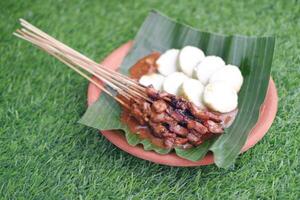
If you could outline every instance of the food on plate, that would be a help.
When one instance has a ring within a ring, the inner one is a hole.
[[[198,63],[199,64],[205,57],[205,56],[202,50],[196,47],[192,46],[185,46],[185,47],[181,49],[179,54],[178,61],[180,70],[188,76],[190,77],[193,75],[194,69]]]
[[[165,92],[160,92],[151,87],[146,87],[146,95],[151,98],[151,102],[140,99],[139,101],[133,100],[129,102],[129,108],[127,112],[123,112],[122,119],[123,122],[129,125],[130,130],[137,132],[142,137],[151,139],[155,144],[160,145],[166,148],[173,148],[177,147],[186,149],[195,146],[201,145],[204,141],[221,134],[224,132],[224,126],[221,117],[209,111],[204,111],[200,109],[192,103],[184,99]]]
[[[205,87],[203,95],[203,99],[206,106],[212,110],[217,111],[221,113],[226,113],[232,111],[237,108],[238,101],[238,97],[236,91],[228,84],[226,82],[218,81],[219,82],[214,82],[210,83]]]
[[[191,46],[184,46],[181,50],[175,49],[168,50],[162,54],[157,53],[153,53],[138,62],[137,64],[139,68],[133,68],[136,72],[140,67],[139,76],[132,76],[135,78],[144,86],[148,86],[152,84],[155,89],[167,92],[174,95],[178,95],[193,103],[200,108],[222,113],[227,113],[237,109],[238,93],[243,83],[243,77],[241,71],[237,66],[225,63],[222,58],[213,55],[205,56],[201,49]],[[176,66],[178,62],[179,67]],[[204,95],[206,100],[204,102]],[[148,71],[146,66],[148,65]],[[232,89],[231,91],[228,87]]]
[[[158,67],[157,69],[159,73],[160,73],[165,76],[167,76],[177,71],[178,65],[177,67],[178,62],[178,58],[179,50],[177,49],[170,49],[165,52],[157,59],[156,63]]]
[[[167,92],[174,95],[177,95],[179,91],[179,89],[182,83],[188,78],[184,73],[180,72],[174,72],[166,77],[163,83],[163,91]]]
[[[79,73],[116,100],[122,107],[121,121],[127,125],[130,130],[141,138],[147,138],[154,144],[167,149],[180,148],[186,149],[199,146],[204,142],[223,133],[225,128],[231,125],[237,111],[237,93],[242,83],[241,78],[236,70],[233,66],[227,66],[229,69],[224,73],[228,78],[223,78],[221,73],[218,69],[225,67],[225,62],[221,58],[213,56],[204,57],[203,52],[195,47],[188,46],[183,48],[179,57],[179,49],[171,49],[162,54],[154,52],[138,61],[129,71],[130,77],[124,75],[110,70],[100,65],[96,64],[84,57],[80,57],[85,61],[78,61],[78,55],[69,53],[69,48],[62,45],[57,49],[52,46],[44,46],[41,40],[42,36],[33,34],[29,31],[22,36],[30,38],[38,46],[43,47],[45,51],[61,60],[71,68]],[[81,70],[84,70],[95,76],[105,83],[106,87],[100,84]],[[192,79],[192,71],[196,68],[199,80]],[[235,82],[229,82],[230,78],[235,78],[240,78]],[[181,64],[181,68],[176,67],[179,61]],[[56,43],[52,41],[47,41],[56,46]],[[210,83],[204,86],[209,79]],[[210,76],[217,72],[213,77]]]
[[[213,90],[211,94],[216,96],[223,101],[221,106],[213,101],[204,102],[204,91],[208,90],[207,95],[210,95],[209,90],[211,82],[205,87],[199,80],[194,79],[179,71],[176,71],[165,77],[161,75],[164,79],[162,88],[158,89],[153,87],[156,81],[150,85],[149,81],[147,85],[146,92],[151,101],[139,100],[129,101],[129,108],[125,109],[121,117],[122,122],[127,124],[132,133],[137,133],[140,138],[148,139],[154,144],[163,148],[188,148],[200,145],[206,140],[219,135],[223,133],[225,128],[229,127],[236,115],[237,111],[236,106],[231,105],[237,101],[232,101],[232,97],[228,98],[227,91],[232,92],[237,95],[236,91],[225,83],[226,87],[225,96],[219,97],[220,94],[218,90]],[[130,70],[130,76],[136,78],[140,83],[144,81],[145,77],[158,76],[159,72],[157,62],[158,57],[157,54],[151,54],[143,58],[135,65]],[[143,67],[142,73],[137,69]],[[142,60],[147,60],[152,62],[145,62]]]
[[[215,56],[207,56],[196,66],[195,71],[196,76],[200,82],[204,85],[206,85],[208,82],[210,77],[218,70],[223,67],[225,67],[225,63],[222,58]]]
[[[190,79],[185,79],[180,88],[179,95],[190,101],[200,108],[203,109],[205,108],[202,101],[202,97],[204,89],[204,87],[202,83],[198,80],[189,78]]]
[[[227,66],[223,67],[215,72],[216,73],[213,73],[209,80],[210,83],[221,81],[228,83],[236,92],[240,92],[239,91],[243,83],[243,77],[238,67],[233,65],[225,65]]]
[[[151,73],[153,74],[148,74],[144,75],[139,79],[139,83],[142,85],[147,87],[148,86],[152,85],[155,89],[160,90],[161,90],[165,77],[163,75],[156,73]]]
[[[129,112],[123,112],[122,117],[122,121],[127,124],[132,132],[138,133],[140,137],[150,139],[154,145],[166,148],[188,148],[200,145],[206,140],[224,133],[224,128],[230,127],[238,111],[238,93],[243,83],[243,77],[238,67],[230,64],[226,65],[222,58],[211,55],[205,57],[204,53],[196,47],[186,46],[180,50],[174,49],[168,50],[159,56],[156,52],[142,59],[130,69],[130,75],[144,85],[148,97],[150,97],[151,101],[138,100],[130,101]]]
[[[27,40],[61,61],[69,67],[91,82],[89,92],[95,89],[95,86],[107,94],[90,107],[83,121],[90,126],[106,129],[122,128],[126,133],[127,142],[132,145],[143,144],[145,150],[154,150],[158,153],[169,153],[174,147],[177,155],[194,161],[199,159],[209,150],[213,151],[218,166],[228,167],[233,159],[226,160],[226,157],[235,158],[241,150],[243,141],[239,140],[235,148],[230,149],[231,143],[235,138],[226,138],[225,144],[222,136],[216,143],[211,139],[220,135],[231,125],[238,111],[238,93],[243,83],[243,77],[238,67],[225,62],[219,57],[211,55],[206,57],[202,51],[196,47],[188,46],[184,47],[180,50],[176,49],[171,49],[161,53],[155,52],[138,61],[129,71],[130,77],[108,68],[116,67],[119,59],[124,57],[131,43],[124,45],[111,55],[115,62],[104,62],[107,66],[97,63],[53,38],[24,20],[20,19],[22,27],[14,33],[17,37]],[[256,50],[250,44],[246,52],[250,55],[237,55],[233,51],[233,57],[237,56],[237,60],[244,61],[245,59],[251,63],[261,63],[258,61],[267,61],[258,67],[250,65],[251,71],[246,82],[248,86],[252,84],[265,90],[251,91],[246,95],[244,88],[242,93],[249,101],[242,104],[242,108],[250,106],[252,110],[250,115],[245,108],[240,114],[242,120],[238,120],[233,129],[229,129],[229,136],[236,136],[235,132],[242,128],[242,133],[246,138],[247,134],[253,126],[255,121],[257,112],[263,100],[259,95],[265,94],[267,83],[264,78],[268,78],[270,67],[265,70],[259,70],[271,64],[274,42],[273,38],[266,38]],[[134,50],[124,62],[124,67],[120,70],[125,70],[132,61],[137,56],[157,47],[160,49],[165,47],[164,43],[148,45],[153,41],[146,31],[147,41],[140,41],[142,45],[134,46]],[[200,41],[203,46],[207,47],[207,41],[201,39],[202,33],[195,34],[196,37],[184,38],[190,34],[179,35],[175,34],[172,39],[178,44],[190,42],[195,44]],[[222,55],[226,54],[225,50],[229,49],[231,45],[221,48],[222,51],[215,51],[218,46],[219,39],[233,38],[235,37],[218,37],[212,48],[205,48],[209,52],[217,52]],[[124,149],[129,150],[123,140],[114,136],[109,138]],[[100,91],[96,89],[96,93],[89,93],[89,105],[98,96]],[[181,151],[177,148],[185,149],[201,145],[208,140],[212,140],[199,148],[195,148],[190,151]],[[123,110],[121,115],[119,107],[111,102],[108,96],[117,101]],[[120,113],[122,125],[116,119]],[[250,51],[260,52],[259,57]],[[172,166],[177,158],[173,156]],[[249,123],[248,117],[254,116]],[[252,43],[261,40],[255,38]],[[154,145],[160,146],[167,149],[158,148]],[[158,20],[165,24],[166,20]],[[99,120],[99,116],[104,117],[103,120]],[[100,106],[105,102],[104,109]],[[254,98],[260,101],[250,101]],[[209,36],[216,37],[213,35],[204,33]],[[195,165],[195,163],[188,163],[188,165]],[[112,61],[109,56],[107,61]],[[239,43],[234,44],[238,47]]]

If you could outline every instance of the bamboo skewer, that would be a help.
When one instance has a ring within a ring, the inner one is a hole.
[[[116,77],[119,77],[119,79],[115,81],[115,77],[113,79],[111,73],[106,71],[106,70],[103,71],[104,68],[101,65],[100,67],[94,62],[84,56],[73,50],[72,49],[69,51],[70,48],[62,44],[62,46],[59,41],[53,39],[54,41],[57,45],[53,45],[52,43],[45,39],[46,37],[43,38],[36,34],[31,32],[24,29],[21,29],[21,31],[17,31],[21,34],[29,36],[27,37],[32,37],[36,39],[36,40],[40,40],[41,44],[36,45],[40,45],[44,43],[46,43],[55,48],[59,49],[63,52],[65,56],[69,55],[73,57],[69,59],[71,60],[77,59],[77,62],[80,62],[79,66],[85,67],[84,66],[84,62],[94,67],[94,71],[99,72],[97,73],[101,76],[105,76],[107,80],[103,80],[103,78],[99,77],[102,81],[109,85],[113,83],[118,85],[119,87],[127,92],[127,95],[125,96],[131,96],[131,98],[135,98],[134,94],[135,95],[144,99],[148,101],[151,101],[144,93],[145,88],[142,87],[132,80],[125,76],[114,71],[112,71]],[[86,67],[88,69],[84,69],[90,72],[88,67]],[[119,91],[117,92],[121,94],[121,90],[117,90]],[[123,79],[121,78],[126,77],[126,80]],[[114,84],[114,87],[112,88],[117,88],[116,87]],[[122,91],[123,94],[126,94],[126,93]],[[46,38],[50,38],[50,36],[49,36]],[[128,85],[128,80],[130,80]],[[111,81],[112,83],[111,83],[107,81]],[[94,73],[91,74],[95,75]],[[79,56],[80,58],[77,57]],[[98,73],[100,72],[101,74]]]
[[[81,60],[77,58],[72,57],[72,54],[70,55],[69,56],[68,52],[61,51],[64,53],[64,57],[68,59],[78,65],[81,66],[87,71],[95,76],[99,75],[100,80],[109,85],[114,89],[116,89],[118,93],[124,92],[122,90],[122,89],[130,93],[126,94],[132,98],[136,97],[133,95],[136,95],[140,97],[145,99],[145,96],[144,96],[140,94],[135,91],[129,91],[127,87],[118,80],[118,81],[114,79],[110,76],[108,76],[104,74],[99,73],[99,69],[93,66],[92,67],[92,68],[87,67],[85,63]],[[33,41],[32,38],[30,41],[35,44],[39,46],[45,46],[45,44],[48,44],[50,46],[52,45],[47,42],[48,41],[36,41],[38,40],[42,40],[39,38],[34,38],[37,39]],[[25,34],[28,36],[31,36],[29,32],[22,30],[17,32]],[[58,53],[61,53],[59,50]],[[75,61],[76,59],[76,63]]]
[[[128,106],[123,100],[119,98],[114,95],[102,85],[91,78],[86,74],[81,71],[76,66],[69,62],[64,58],[63,58],[46,48],[41,45],[40,48],[45,51],[49,54],[53,56],[72,69],[85,78],[91,82],[100,89],[102,90],[110,96],[116,100],[122,105],[128,108]],[[29,39],[25,38],[22,36],[18,34],[13,34],[16,35],[18,37],[33,43],[35,44],[35,42],[34,42]],[[126,93],[124,96],[126,97]]]
[[[136,84],[136,82],[126,76],[103,66],[102,65],[95,62],[87,57],[83,55],[71,48],[64,44],[52,37],[47,34],[36,27],[32,25],[23,19],[20,19],[22,25],[34,33],[39,33],[39,35],[46,39],[47,39],[53,43],[57,44],[57,47],[63,47],[67,49],[68,51],[73,53],[83,59],[87,61],[91,64],[92,64],[102,67],[115,75],[119,76],[127,80],[129,80],[129,82]],[[139,89],[145,89],[141,86],[139,86]]]
[[[51,55],[52,55],[57,58],[65,64],[66,64],[77,72],[81,75],[84,74],[79,70],[77,69],[76,64],[69,60],[68,59],[67,57],[64,57],[57,55],[55,49],[54,50],[48,47],[43,43],[39,43],[38,41],[34,41],[29,38],[27,38],[28,41],[38,46],[45,51]],[[109,84],[110,88],[111,87],[119,93],[121,94],[128,99],[130,99],[130,96],[122,91],[122,90],[113,84],[102,78],[97,76],[97,74],[88,68],[85,69],[85,70],[93,75],[97,77],[105,83]],[[105,88],[103,87],[104,86],[99,87],[99,83],[98,85],[95,85],[101,89]],[[115,98],[114,95],[109,92],[109,95]],[[104,92],[108,93],[108,91],[109,90],[105,89]],[[87,78],[88,76],[87,77],[86,73],[84,77]]]
[[[115,99],[123,106],[127,107],[128,109],[128,105],[120,98],[112,93],[102,85],[97,82],[91,78],[85,73],[80,70],[81,69],[93,75],[99,79],[113,90],[128,100],[132,100],[137,101],[141,98],[150,102],[152,101],[149,99],[145,92],[145,87],[140,85],[135,81],[124,75],[110,69],[109,69],[102,65],[97,63],[55,39],[39,29],[22,19],[20,19],[21,24],[23,28],[16,31],[14,35],[31,43],[37,46],[49,54],[53,56],[62,62],[82,76],[91,82],[100,89]]]

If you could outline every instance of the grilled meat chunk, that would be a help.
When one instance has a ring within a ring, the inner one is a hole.
[[[152,101],[137,99],[130,102],[130,114],[142,125],[147,125],[150,129],[153,135],[158,138],[161,138],[166,148],[172,148],[177,147],[188,148],[202,144],[205,140],[223,133],[224,129],[222,121],[220,116],[211,112],[201,110],[192,103],[182,98],[163,92],[156,91],[153,87],[150,86],[146,88],[146,93],[151,100]]]

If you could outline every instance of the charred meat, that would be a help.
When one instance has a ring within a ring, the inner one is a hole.
[[[151,103],[145,100],[135,100],[130,102],[129,114],[134,118],[142,125],[146,125],[151,131],[152,135],[163,140],[163,143],[166,148],[172,148],[176,147],[187,148],[200,145],[206,140],[223,133],[224,131],[221,118],[218,115],[208,111],[201,110],[192,103],[184,99],[164,92],[160,92],[151,87],[146,87],[146,95],[151,99]]]

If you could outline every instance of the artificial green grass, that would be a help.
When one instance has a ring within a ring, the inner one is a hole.
[[[226,0],[220,1],[167,1],[56,1],[0,1],[0,164],[0,198],[5,199],[221,199],[300,199],[300,155],[299,151],[300,131],[300,5],[298,1],[258,1],[251,0],[246,2]],[[272,72],[279,94],[279,106],[276,119],[268,133],[256,146],[239,157],[235,165],[226,170],[211,166],[192,168],[179,168],[157,165],[134,157],[116,148],[94,130],[76,123],[86,108],[86,94],[87,82],[62,64],[29,44],[10,35],[18,27],[17,19],[22,17],[95,60],[100,60],[121,44],[133,38],[139,27],[151,8],[155,8],[174,18],[201,29],[215,32],[263,35],[273,34],[277,36]]]

